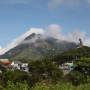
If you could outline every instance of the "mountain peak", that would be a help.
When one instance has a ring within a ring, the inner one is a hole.
[[[29,40],[34,38],[38,38],[37,39],[41,37],[43,35],[34,33],[31,34],[23,40]]]
[[[1,57],[9,58],[13,60],[16,59],[18,60],[19,58],[24,59],[22,58],[27,58],[31,60],[31,59],[34,60],[39,60],[45,57],[45,56],[52,57],[53,53],[54,54],[56,55],[68,50],[72,48],[76,47],[76,44],[72,42],[73,43],[69,42],[66,42],[62,40],[63,41],[57,41],[57,39],[53,38],[48,38],[50,37],[44,38],[44,35],[40,34],[33,33],[29,35],[21,42],[21,43],[7,52],[2,56]]]

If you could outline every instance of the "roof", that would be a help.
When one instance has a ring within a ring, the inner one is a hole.
[[[0,63],[4,65],[10,65],[12,63],[8,60],[0,60]]]
[[[73,63],[64,63],[63,65],[73,66]]]
[[[6,61],[10,61],[7,59],[0,59],[1,62]]]
[[[14,61],[14,64],[23,64],[19,61]]]
[[[2,62],[2,64],[6,65],[10,65],[12,63],[8,61],[9,62]]]

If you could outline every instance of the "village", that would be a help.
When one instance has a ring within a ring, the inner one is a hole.
[[[12,61],[8,59],[0,59],[0,65],[8,70],[13,70],[11,71],[17,70],[25,72],[29,73],[28,72],[30,71],[28,65],[30,63],[24,63],[20,61]],[[68,62],[64,62],[64,63],[58,65],[58,68],[62,70],[65,75],[69,73],[75,68],[74,61],[79,60],[79,57],[77,56],[75,56],[74,59],[72,59],[70,60],[71,57],[67,57],[69,58],[69,61]],[[76,48],[82,48],[83,47],[83,43],[81,39],[79,39],[79,46]],[[1,73],[2,73],[1,69],[0,72]]]
[[[28,73],[29,71],[28,63],[23,63],[20,61],[11,61],[8,59],[0,59],[0,65],[8,70],[13,70],[11,71],[17,70],[22,71]],[[74,63],[72,62],[66,62],[68,63],[64,63],[60,65],[59,64],[59,69],[61,69],[62,70],[64,74],[66,74],[70,73],[70,70],[71,72],[74,68]],[[0,69],[0,73],[4,73],[1,71]]]
[[[0,59],[0,65],[8,70],[13,70],[11,71],[16,70],[18,70],[26,72],[29,72],[28,65],[28,63],[23,63],[19,61],[11,61],[8,59]],[[1,70],[0,72],[2,72]]]

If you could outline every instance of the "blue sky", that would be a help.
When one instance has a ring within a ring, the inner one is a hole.
[[[81,31],[87,32],[87,36],[89,36],[90,34],[90,0],[0,0],[0,46],[4,47],[9,43],[15,38],[19,36],[23,33],[27,31],[28,29],[33,27],[40,28],[46,28],[51,24],[56,24],[60,25],[63,29],[63,33],[66,34],[73,31],[74,30],[78,28]]]

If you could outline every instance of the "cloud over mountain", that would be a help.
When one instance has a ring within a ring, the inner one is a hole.
[[[50,26],[49,24],[48,33],[49,35],[57,39],[62,40],[66,40],[66,41],[79,43],[78,40],[80,37],[82,40],[84,45],[89,46],[90,46],[90,37],[87,37],[87,32],[79,30],[80,29],[76,29],[71,32],[70,31],[67,35],[63,34],[63,31],[61,26],[57,24],[51,24]]]
[[[41,28],[30,28],[28,31],[17,38],[15,39],[4,48],[3,47],[0,51],[0,54],[2,54],[15,47],[20,44],[23,40],[31,34],[34,33],[39,34],[43,34],[44,32],[45,31]]]
[[[89,46],[90,46],[90,37],[87,37],[87,33],[79,30],[76,30],[68,34],[67,35],[63,34],[63,31],[61,26],[57,24],[52,24],[48,26],[47,30],[46,30],[42,28],[31,28],[25,33],[19,37],[15,39],[9,44],[4,48],[3,47],[0,51],[0,54],[3,54],[9,50],[15,47],[24,41],[24,39],[33,33],[40,34],[42,34],[44,38],[47,37],[52,37],[56,39],[58,39],[58,41],[61,40],[65,40],[70,42],[74,42],[78,43],[78,39],[81,38],[83,40],[84,44],[84,45]]]

